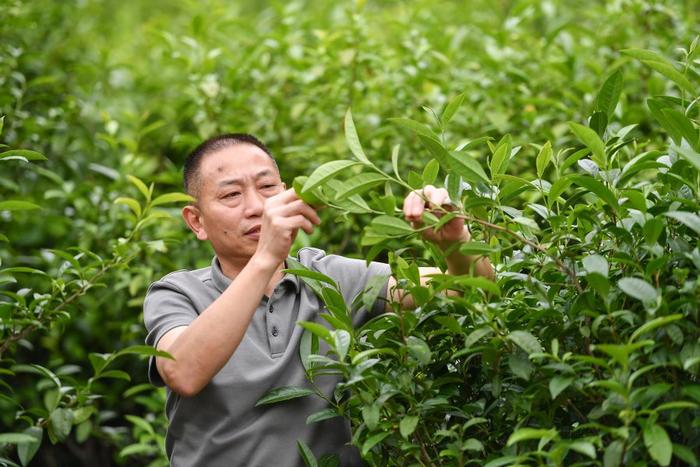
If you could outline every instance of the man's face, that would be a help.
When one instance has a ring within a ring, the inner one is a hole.
[[[197,214],[195,223],[188,220],[188,224],[201,240],[209,239],[217,255],[225,258],[247,260],[255,253],[259,237],[264,203],[266,199],[279,193],[285,189],[276,166],[270,157],[259,148],[250,144],[242,143],[230,146],[205,156],[200,165],[200,182],[197,206],[192,212]]]

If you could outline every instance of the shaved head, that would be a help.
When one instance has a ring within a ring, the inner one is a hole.
[[[185,162],[183,171],[184,185],[185,192],[196,198],[198,197],[199,192],[201,185],[201,176],[200,172],[201,162],[206,156],[232,146],[243,144],[248,144],[257,147],[267,154],[272,160],[277,169],[277,164],[269,149],[258,139],[253,135],[242,133],[231,133],[217,136],[207,139],[194,149],[187,157]]]

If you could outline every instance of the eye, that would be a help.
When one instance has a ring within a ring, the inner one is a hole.
[[[239,193],[241,192],[231,192],[224,195],[223,198],[231,198],[236,197],[241,194]]]
[[[275,184],[265,184],[267,185],[263,185],[262,188],[265,189],[275,188],[278,186]]]

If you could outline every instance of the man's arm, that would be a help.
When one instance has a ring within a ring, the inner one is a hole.
[[[452,251],[445,258],[448,268],[447,273],[454,276],[472,273],[472,267],[474,275],[494,280],[495,272],[488,258],[461,254],[458,248],[454,248],[455,244],[471,241],[471,236],[468,229],[461,218],[455,218],[446,224],[437,232],[433,229],[423,230],[423,237],[434,243],[443,251]],[[432,186],[426,186],[423,190],[411,192],[404,201],[403,209],[405,218],[416,228],[422,226],[422,216],[425,210],[434,207],[441,206],[449,199],[446,189],[438,189]],[[403,308],[415,308],[412,297],[405,291],[397,286],[397,280],[390,276],[388,284],[388,292],[391,300],[399,302]],[[419,269],[422,286],[430,280],[430,276],[442,274],[438,268],[423,267]],[[391,306],[387,304],[387,311]]]
[[[156,358],[157,369],[166,385],[182,396],[192,396],[198,393],[228,361],[240,343],[267,287],[275,274],[280,270],[299,228],[311,234],[314,224],[321,223],[315,211],[298,199],[291,189],[266,200],[262,218],[261,233],[256,252],[226,290],[189,325],[175,328],[166,333],[157,344],[157,349],[169,352],[175,359]]]

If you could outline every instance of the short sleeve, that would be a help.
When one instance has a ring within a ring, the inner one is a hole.
[[[160,280],[150,286],[144,301],[144,321],[147,331],[146,344],[155,348],[160,340],[167,332],[176,327],[189,325],[198,315],[191,301],[177,286],[165,280]],[[156,386],[163,386],[164,384],[155,364],[155,357],[150,357],[149,362],[149,381]]]
[[[316,258],[310,263],[312,268],[334,279],[337,283],[345,301],[349,305],[365,289],[370,278],[377,276],[382,276],[386,278],[372,310],[360,309],[353,317],[354,326],[360,326],[373,317],[381,314],[384,310],[388,284],[388,277],[392,274],[389,264],[378,262],[371,262],[367,264],[364,260],[349,258],[337,255],[324,255]]]

